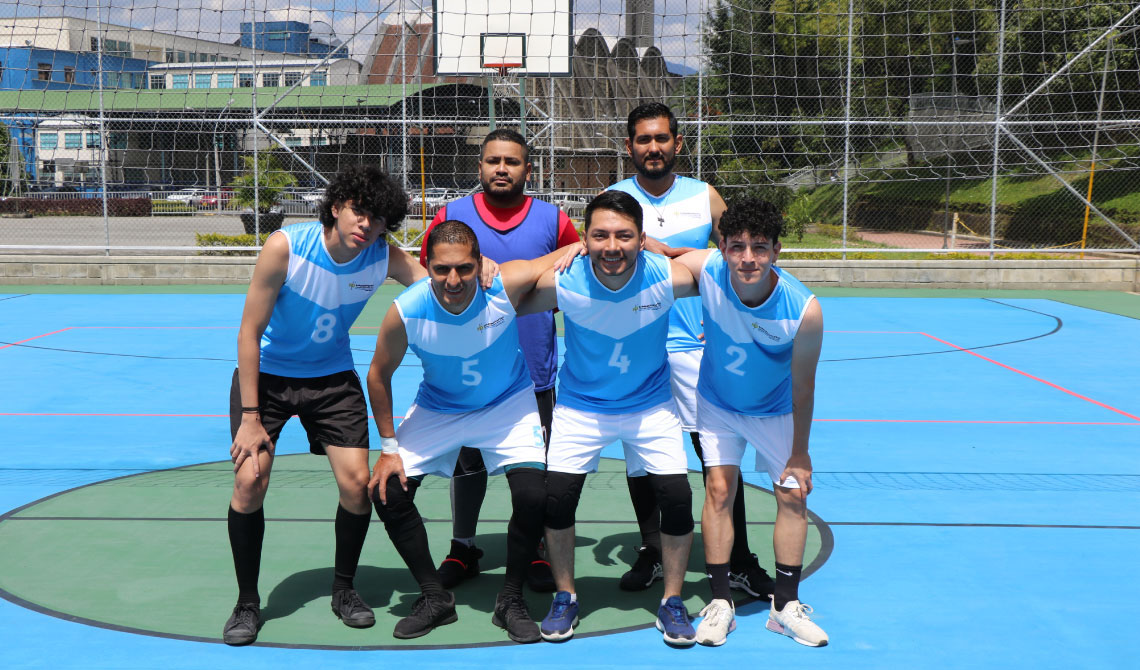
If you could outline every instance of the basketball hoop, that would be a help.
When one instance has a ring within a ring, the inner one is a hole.
[[[496,70],[501,78],[505,78],[510,70],[519,68],[523,66],[523,63],[519,62],[487,62],[482,65],[486,69]]]

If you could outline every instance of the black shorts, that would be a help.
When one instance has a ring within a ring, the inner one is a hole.
[[[369,448],[367,405],[359,377],[353,369],[321,377],[307,378],[283,377],[262,372],[259,376],[259,404],[262,425],[275,445],[286,422],[295,414],[299,417],[308,437],[311,454],[326,454],[326,446]],[[240,391],[237,369],[232,378],[230,397],[230,416],[231,440],[235,437],[242,420]]]

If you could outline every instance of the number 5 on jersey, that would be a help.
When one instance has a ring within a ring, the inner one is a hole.
[[[472,359],[463,361],[461,371],[461,383],[468,386],[476,386],[480,384],[483,378],[480,372],[474,369],[478,363],[478,359]]]

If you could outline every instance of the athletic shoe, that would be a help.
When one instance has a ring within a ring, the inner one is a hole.
[[[479,566],[478,559],[483,556],[483,551],[473,545],[469,547],[452,539],[450,552],[440,565],[438,570],[444,589],[452,589],[466,579],[476,577],[479,573]]]
[[[411,614],[398,621],[393,632],[393,636],[399,639],[411,639],[425,635],[437,627],[457,621],[454,596],[449,591],[422,593],[413,605]]]
[[[237,646],[250,644],[256,640],[261,624],[259,605],[254,603],[238,603],[226,623],[223,630],[223,640],[226,644]]]
[[[639,591],[647,589],[656,581],[663,579],[663,568],[659,550],[654,547],[645,545],[638,548],[638,557],[632,567],[621,578],[619,585],[622,590],[631,591]]]
[[[364,602],[355,589],[342,589],[333,592],[331,606],[333,612],[346,625],[353,628],[368,628],[375,624],[375,617],[372,609]]]
[[[492,619],[493,624],[506,630],[509,638],[515,642],[524,643],[530,643],[537,642],[542,639],[538,626],[531,617],[525,599],[520,595],[512,595],[498,594]]]
[[[829,641],[827,634],[808,617],[813,611],[809,605],[803,604],[796,600],[787,602],[782,611],[777,611],[773,603],[766,626],[768,630],[790,637],[798,643],[808,646],[817,647],[826,646]]]
[[[773,594],[775,583],[769,575],[759,564],[756,554],[750,554],[750,557],[743,562],[730,566],[729,583],[730,588],[744,591],[754,597],[767,599]]]
[[[734,610],[734,605],[729,601],[722,599],[713,599],[703,608],[699,614],[703,618],[697,628],[696,633],[696,642],[708,646],[719,646],[724,644],[728,634],[736,629]]]
[[[696,633],[692,625],[686,608],[680,596],[671,596],[658,608],[656,625],[657,629],[663,632],[664,641],[669,644],[679,646],[692,646],[695,642]]]
[[[548,641],[560,641],[567,640],[574,635],[574,627],[578,625],[579,621],[578,617],[579,605],[576,601],[572,601],[570,593],[563,591],[558,591],[555,596],[551,608],[541,624],[541,637]]]

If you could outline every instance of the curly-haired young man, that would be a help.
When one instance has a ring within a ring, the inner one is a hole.
[[[335,555],[331,610],[349,627],[362,628],[374,625],[374,614],[355,591],[353,580],[370,520],[367,406],[349,346],[349,329],[373,293],[390,276],[406,287],[427,274],[411,256],[379,238],[399,228],[407,210],[406,196],[400,185],[375,167],[353,167],[342,172],[328,185],[317,221],[289,225],[268,236],[256,264],[247,295],[238,336],[238,366],[233,375],[230,396],[231,449],[235,478],[227,522],[239,591],[237,603],[223,630],[223,641],[234,646],[255,641],[260,625],[258,578],[265,525],[262,505],[268,486],[277,438],[287,420],[296,413],[306,430],[312,454],[327,454],[340,493],[335,520]]]

